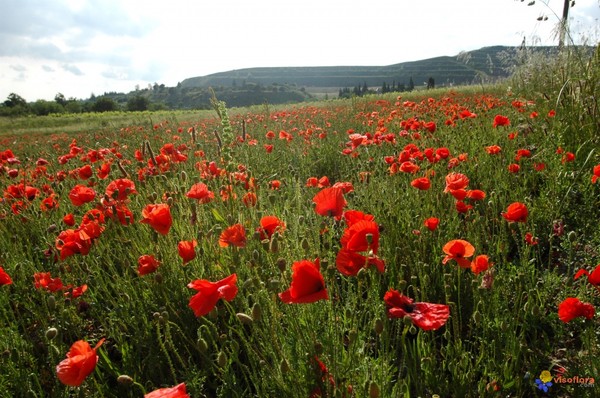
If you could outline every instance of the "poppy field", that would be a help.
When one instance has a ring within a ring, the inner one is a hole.
[[[0,396],[53,397],[427,397],[594,396],[594,377],[600,376],[599,325],[595,307],[600,305],[600,267],[598,118],[592,107],[578,115],[570,106],[583,103],[551,89],[542,92],[526,87],[493,86],[485,90],[469,88],[366,97],[276,108],[229,109],[218,100],[210,118],[178,120],[174,118],[93,132],[0,134]]]

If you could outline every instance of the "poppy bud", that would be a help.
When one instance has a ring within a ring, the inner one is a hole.
[[[56,300],[54,295],[50,295],[49,297],[48,295],[47,303],[49,311],[53,311],[55,309],[56,305]]]
[[[431,358],[429,357],[425,357],[421,358],[421,369],[424,370],[428,367],[431,362]]]
[[[253,320],[252,317],[244,313],[236,313],[236,316],[241,323],[247,325],[248,325],[252,324]]]
[[[255,282],[253,278],[248,278],[243,284],[243,289],[250,289],[254,286],[254,282]]]
[[[156,283],[160,283],[159,284],[163,282],[163,278],[162,274],[158,273],[157,273],[154,275],[154,279]]]
[[[398,282],[398,286],[399,290],[404,290],[406,287],[407,286],[407,282],[405,280],[401,280]]]
[[[281,272],[284,272],[287,267],[287,264],[285,259],[280,257],[281,258],[278,258],[276,263],[277,265],[277,266]]]
[[[323,346],[321,342],[318,341],[314,343],[314,349],[317,355],[320,355],[323,351]]]
[[[301,226],[304,222],[304,216],[300,215],[299,217],[298,215],[298,221]]]
[[[269,280],[268,285],[269,290],[275,291],[279,291],[280,285],[280,281],[277,279],[274,278]]]
[[[374,330],[377,335],[379,335],[382,333],[384,329],[384,325],[383,321],[379,318],[377,318],[374,323]]]
[[[58,332],[58,331],[56,328],[52,327],[48,329],[47,330],[45,334],[45,335],[48,340],[53,340],[56,336]]]
[[[413,325],[411,325],[409,329],[409,333],[413,335],[416,335],[417,333],[417,328]]]
[[[481,313],[477,310],[473,313],[473,319],[476,324],[479,324],[481,322],[482,318],[482,317]]]
[[[173,202],[173,197],[168,197],[167,200],[167,204],[170,206],[172,206]]]
[[[358,332],[355,330],[350,330],[350,331],[348,334],[348,338],[349,344],[351,344],[355,342],[358,336]]]
[[[227,363],[227,358],[226,354],[222,351],[220,351],[217,357],[217,365],[221,368],[225,367]]]
[[[308,251],[309,251],[310,247],[308,240],[305,238],[303,238],[301,242],[301,246],[303,250]]]
[[[540,315],[540,310],[539,306],[535,305],[533,306],[532,307],[532,314],[537,317],[541,316]]]
[[[274,205],[276,203],[277,199],[278,198],[274,195],[268,195],[268,197],[267,197],[270,204]]]
[[[160,313],[156,312],[153,313],[153,318],[154,320],[158,320],[160,317]]]
[[[126,375],[121,375],[117,377],[117,382],[120,384],[127,386],[131,385],[135,382],[134,381],[130,376]]]
[[[284,374],[289,372],[290,371],[290,367],[288,362],[285,358],[281,360],[280,365],[280,372]]]
[[[162,311],[161,314],[162,318],[166,321],[170,320],[169,319],[169,315],[167,311]]]
[[[380,395],[380,390],[378,384],[375,382],[371,382],[369,386],[369,398],[378,398]]]
[[[569,241],[573,243],[574,242],[577,240],[577,233],[574,231],[570,231],[567,236]]]
[[[277,238],[278,236],[276,233],[271,240],[269,248],[270,252],[275,253],[279,251],[279,239]]]
[[[264,239],[261,241],[261,245],[264,251],[269,251],[270,245],[270,240],[268,239]],[[259,234],[258,231],[257,234]]]
[[[188,176],[187,175],[187,174],[183,169],[180,174],[180,176],[181,180],[185,182],[186,181]]]
[[[57,229],[57,225],[55,224],[51,224],[47,229],[48,234],[49,233],[52,233],[56,231]]]
[[[208,346],[207,341],[200,337],[197,341],[196,343],[199,351],[204,354],[205,353],[208,351]]]
[[[259,320],[262,316],[262,308],[259,303],[255,303],[252,308],[252,318],[255,320]]]

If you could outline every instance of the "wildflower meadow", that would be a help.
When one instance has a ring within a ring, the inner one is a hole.
[[[595,396],[600,376],[599,323],[596,307],[600,305],[600,193],[599,110],[600,52],[589,59],[566,53],[551,62],[530,63],[502,84],[388,94],[285,106],[233,109],[215,98],[211,115],[141,114],[135,123],[91,127],[76,131],[44,126],[53,117],[39,118],[39,126],[15,134],[5,127],[0,136],[0,397],[470,397]]]

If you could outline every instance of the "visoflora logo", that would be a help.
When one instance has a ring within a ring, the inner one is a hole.
[[[560,372],[553,377],[549,370],[545,370],[540,373],[539,378],[535,379],[535,384],[538,389],[543,391],[548,392],[551,387],[556,384],[574,384],[580,387],[592,387],[595,385],[595,381],[594,377],[574,375],[576,376],[568,376],[563,373],[565,372]],[[561,368],[563,371],[565,370]]]
[[[548,392],[549,388],[553,385],[552,381],[552,377],[549,371],[547,370],[543,370],[545,371],[542,371],[539,377],[535,380],[536,386],[539,389],[545,392]]]

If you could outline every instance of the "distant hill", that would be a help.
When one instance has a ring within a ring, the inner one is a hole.
[[[437,86],[465,85],[487,81],[494,81],[508,76],[518,47],[493,46],[452,56],[443,56],[417,61],[400,63],[386,66],[341,66],[319,67],[267,67],[240,69],[185,79],[181,83],[182,88],[226,86],[242,86],[249,83],[262,85],[283,84],[301,87],[352,87],[365,84],[369,87],[382,87],[383,83],[408,86],[411,80],[418,87],[433,78]],[[537,47],[538,50],[548,50],[553,47]]]

